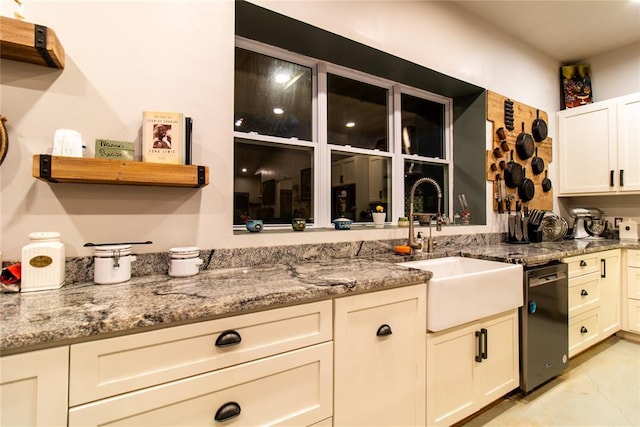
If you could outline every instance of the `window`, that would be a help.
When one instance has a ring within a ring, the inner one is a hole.
[[[268,227],[288,226],[294,217],[304,217],[310,225],[329,226],[332,219],[346,217],[358,222],[371,222],[376,206],[382,206],[387,214],[386,222],[408,214],[410,189],[419,177],[428,176],[436,180],[443,190],[442,212],[447,216],[452,173],[450,121],[451,100],[380,78],[239,38],[236,53],[234,123],[234,226],[240,228],[247,217],[262,219]],[[415,206],[418,212],[437,212],[436,191],[426,184],[416,189]]]

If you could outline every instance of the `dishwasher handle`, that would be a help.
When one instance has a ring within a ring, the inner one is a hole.
[[[564,280],[567,280],[567,276],[566,272],[553,272],[555,273],[545,275],[529,277],[528,284],[529,282],[529,287],[533,287]]]

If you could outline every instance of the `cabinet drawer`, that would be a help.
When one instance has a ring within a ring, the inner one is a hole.
[[[70,406],[76,405],[210,371],[330,340],[332,339],[332,301],[323,301],[316,303],[271,310],[119,337],[72,345],[70,360]],[[237,333],[240,343],[224,346],[215,345],[220,336],[230,337]]]
[[[572,357],[594,344],[598,341],[598,336],[600,317],[599,309],[597,308],[576,316],[569,321],[569,356]]]
[[[627,306],[628,310],[627,313],[628,325],[626,330],[635,333],[640,334],[640,300],[632,299],[627,299]]]
[[[627,250],[627,266],[630,267],[639,267],[640,269],[640,250]]]
[[[579,256],[566,258],[562,261],[568,265],[568,274],[570,278],[576,277],[588,273],[599,272],[599,268],[598,258],[597,254],[587,254]]]
[[[598,306],[600,304],[599,285],[600,276],[599,273],[590,273],[569,280],[568,298],[569,304],[569,316],[572,317],[574,315]]]
[[[628,267],[626,272],[627,276],[627,294],[628,298],[640,299],[640,268],[632,267]]]
[[[215,425],[252,426],[282,424],[304,426],[325,420],[332,416],[332,343],[328,342],[220,370],[83,405],[73,408],[69,412],[69,427],[102,425],[133,426],[198,426]],[[240,413],[232,420],[213,422],[222,408],[234,409]]]

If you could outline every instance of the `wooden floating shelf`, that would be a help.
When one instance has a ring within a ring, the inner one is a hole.
[[[65,53],[64,49],[53,30],[44,26],[18,20],[2,16],[0,16],[0,57],[12,60],[46,66],[52,68],[62,69],[65,65]]]
[[[133,185],[200,188],[209,184],[209,170],[208,166],[188,165],[180,165],[105,159],[69,157],[38,154],[33,156],[33,177],[49,182],[56,183],[120,184],[125,185]]]

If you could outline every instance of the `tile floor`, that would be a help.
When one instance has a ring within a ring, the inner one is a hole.
[[[521,392],[505,397],[498,403],[458,425],[467,427],[488,426],[546,427],[555,426],[581,427],[586,426],[640,426],[640,343],[613,336],[570,360],[570,367],[566,372],[535,390],[528,395]]]

